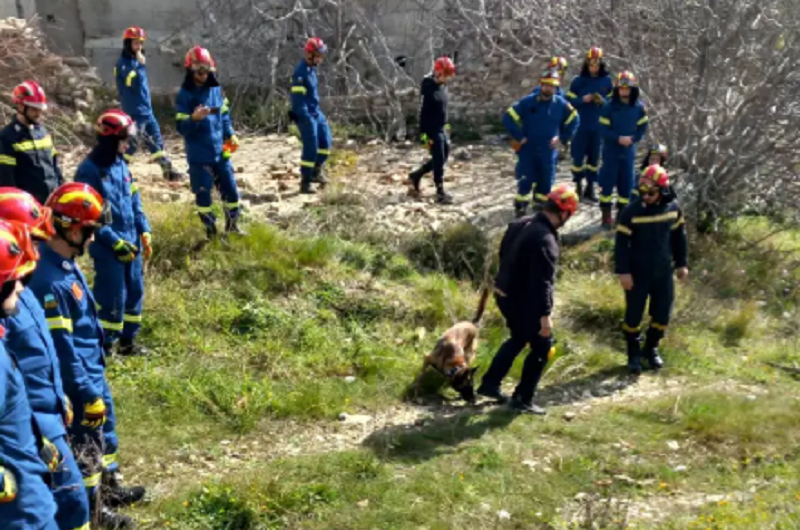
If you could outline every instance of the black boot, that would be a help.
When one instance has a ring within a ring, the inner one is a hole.
[[[628,362],[627,366],[630,374],[636,376],[640,375],[642,373],[641,358],[641,346],[639,336],[634,337],[630,336],[627,339],[627,348]]]
[[[227,216],[225,224],[225,233],[228,234],[247,235],[246,231],[242,230],[238,224],[238,216],[236,217]]]
[[[547,411],[543,408],[536,405],[531,402],[525,402],[515,397],[511,399],[508,405],[509,409],[515,412],[519,413],[537,415],[546,415]]]
[[[217,236],[218,232],[215,224],[210,224],[206,225],[206,239],[207,241],[211,241]]]
[[[452,196],[446,193],[442,187],[438,187],[436,194],[436,201],[438,204],[447,205],[453,204],[453,200]]]
[[[310,181],[302,181],[300,187],[300,193],[303,194],[308,194],[312,195],[317,193],[316,192],[312,187]]]
[[[582,179],[575,182],[576,192],[579,198],[583,197],[583,189],[584,189],[583,185],[583,181]]]
[[[118,354],[122,356],[149,356],[151,352],[148,348],[136,343],[135,339],[131,339],[121,338],[119,342]]]
[[[612,230],[613,228],[612,207],[611,203],[601,203],[602,224],[602,228],[606,230]]]
[[[99,516],[100,529],[108,530],[124,530],[136,528],[136,524],[133,519],[126,515],[115,512],[110,507],[102,506]]]
[[[120,472],[113,472],[109,473],[103,472],[102,499],[104,505],[111,508],[123,506],[129,506],[138,502],[144,498],[146,491],[145,487],[141,486],[133,486],[127,487],[122,484],[122,478]]]
[[[171,161],[166,160],[161,163],[162,174],[165,179],[171,182],[176,182],[182,180],[184,177],[184,175],[173,168]]]
[[[646,360],[648,365],[651,370],[656,371],[660,370],[664,366],[664,362],[659,354],[658,347],[660,340],[663,336],[663,332],[652,327],[648,329],[644,347],[643,356]]]
[[[598,199],[596,195],[594,183],[587,181],[586,185],[584,190],[583,197],[586,201],[594,204],[598,203]]]
[[[621,216],[622,211],[627,207],[627,204],[623,204],[618,201],[616,204],[616,208],[615,223],[619,224],[619,220]]]
[[[518,218],[524,217],[526,213],[528,204],[526,202],[516,201],[515,199],[514,205],[515,217]]]
[[[317,184],[320,189],[324,189],[328,182],[323,171],[322,166],[315,166],[313,175],[312,176],[312,183]]]
[[[503,392],[501,390],[499,387],[489,386],[482,384],[476,391],[477,394],[494,400],[499,403],[502,404],[509,402],[509,396]]]

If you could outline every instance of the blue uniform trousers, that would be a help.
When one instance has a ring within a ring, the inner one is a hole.
[[[571,143],[572,169],[573,179],[576,184],[584,178],[590,183],[595,183],[598,175],[602,139],[599,132],[595,131],[579,129]]]
[[[110,250],[104,249],[95,254],[95,268],[96,274],[94,282],[93,293],[99,307],[98,316],[104,332],[105,344],[109,345],[115,343],[121,335],[125,340],[131,340],[135,338],[141,326],[144,291],[143,266],[141,252],[131,263],[124,263],[118,260]]]
[[[302,145],[301,166],[301,173],[303,182],[311,182],[314,175],[315,168],[320,167],[325,163],[329,155],[332,142],[331,132],[325,116],[321,113],[306,119],[302,119],[298,122],[298,126],[301,136]]]
[[[223,209],[227,219],[234,220],[238,218],[240,208],[238,187],[233,170],[229,160],[223,159],[215,163],[206,165],[196,164],[190,164],[189,171],[191,187],[196,199],[197,211],[206,226],[215,226],[216,218],[212,211],[212,199],[211,192],[214,187],[219,190],[223,203]]]

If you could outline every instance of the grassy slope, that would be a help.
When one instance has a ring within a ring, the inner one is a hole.
[[[567,528],[580,521],[606,528],[621,528],[648,507],[666,514],[656,523],[633,521],[637,528],[798,528],[800,489],[800,390],[792,376],[764,365],[764,361],[798,362],[795,271],[782,272],[781,254],[764,250],[792,246],[800,234],[781,234],[733,256],[709,240],[694,244],[705,252],[694,268],[695,280],[681,289],[675,322],[664,348],[669,369],[638,384],[655,392],[587,406],[581,392],[597,381],[627,385],[619,370],[621,294],[608,270],[609,243],[596,240],[566,254],[559,286],[559,336],[563,355],[546,377],[542,394],[557,402],[546,419],[511,416],[500,409],[469,409],[408,429],[383,429],[368,437],[362,447],[315,456],[284,457],[235,469],[209,464],[211,480],[198,474],[204,455],[219,453],[221,441],[270,440],[276,424],[334,422],[340,411],[373,413],[396,406],[435,336],[457,317],[470,316],[475,299],[470,286],[438,274],[420,274],[405,257],[379,246],[321,238],[293,238],[266,226],[254,226],[250,237],[227,250],[216,246],[195,257],[185,251],[201,234],[188,211],[153,209],[157,251],[149,270],[144,339],[159,355],[127,362],[110,366],[119,413],[123,462],[135,478],[160,487],[153,502],[132,511],[145,528],[247,529],[252,528],[364,529],[527,528]],[[504,336],[500,319],[490,310],[479,355],[485,364]],[[740,227],[750,238],[768,230],[763,222]],[[561,419],[564,410],[581,412],[572,423]],[[613,497],[630,508],[607,503]]]

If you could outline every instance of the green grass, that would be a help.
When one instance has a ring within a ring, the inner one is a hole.
[[[460,227],[423,246],[295,235],[252,223],[249,236],[226,247],[215,244],[198,253],[190,250],[203,234],[191,212],[158,206],[151,208],[157,250],[149,267],[143,339],[157,354],[109,365],[118,410],[124,470],[156,491],[153,501],[131,511],[144,528],[217,529],[420,529],[712,528],[716,529],[797,528],[800,493],[800,390],[792,368],[800,361],[794,290],[785,295],[782,285],[797,286],[795,272],[765,278],[761,259],[798,235],[786,232],[779,241],[768,238],[755,249],[740,250],[742,241],[758,239],[772,228],[760,220],[746,226],[752,231],[726,240],[694,240],[693,280],[680,286],[672,326],[662,348],[668,365],[659,376],[647,375],[636,385],[623,374],[622,295],[611,270],[609,243],[599,239],[565,251],[557,294],[558,357],[543,379],[540,400],[553,401],[547,418],[514,417],[501,408],[442,408],[430,400],[429,418],[415,426],[389,424],[364,433],[363,442],[330,452],[323,447],[340,432],[336,418],[341,412],[377,415],[401,406],[408,387],[437,336],[455,320],[472,316],[486,251],[493,244]],[[478,361],[482,372],[505,336],[502,321],[491,303],[482,330]],[[585,393],[620,390],[642,394],[588,405]],[[297,457],[279,448],[308,432]],[[657,523],[637,516],[644,505],[660,507]],[[512,380],[520,374],[521,358],[509,374]],[[571,422],[561,418],[566,411],[579,413]],[[627,508],[609,502],[613,498],[629,503]],[[232,461],[230,449],[244,453]]]

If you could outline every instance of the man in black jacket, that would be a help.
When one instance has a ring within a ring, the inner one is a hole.
[[[557,232],[578,209],[579,197],[569,185],[561,184],[552,190],[540,213],[512,222],[500,245],[500,268],[495,281],[495,299],[510,331],[510,338],[500,347],[482,381],[478,394],[504,402],[509,398],[501,391],[500,386],[517,356],[529,343],[531,351],[525,361],[521,379],[511,400],[510,407],[520,412],[544,415],[546,410],[532,403],[536,388],[548,360],[548,356],[553,344],[551,313],[553,309],[556,271],[560,250]]]
[[[617,229],[615,247],[615,271],[625,292],[626,308],[623,330],[627,344],[628,364],[629,371],[634,375],[641,374],[642,368],[640,357],[644,356],[651,369],[658,370],[664,365],[658,351],[658,346],[668,325],[674,297],[673,264],[678,278],[682,280],[688,277],[687,256],[687,241],[683,214],[670,191],[668,173],[659,165],[650,165],[642,174],[639,185],[640,199],[622,211]],[[650,322],[646,335],[644,352],[640,351],[641,322],[648,297]]]
[[[433,74],[425,77],[421,86],[420,127],[421,139],[431,154],[431,158],[425,162],[423,166],[409,174],[408,182],[411,196],[419,196],[421,179],[426,174],[433,171],[436,188],[436,201],[441,204],[452,204],[452,197],[445,192],[443,186],[444,166],[449,156],[450,145],[445,131],[448,117],[447,112],[448,98],[446,84],[455,74],[455,65],[449,57],[441,57],[435,61]]]
[[[36,198],[43,205],[49,196],[64,180],[58,165],[58,154],[53,144],[52,138],[41,122],[42,117],[47,108],[47,99],[43,88],[34,81],[26,81],[15,88],[12,95],[12,102],[16,107],[17,113],[13,120],[0,132],[0,186],[13,187],[26,191]]]

